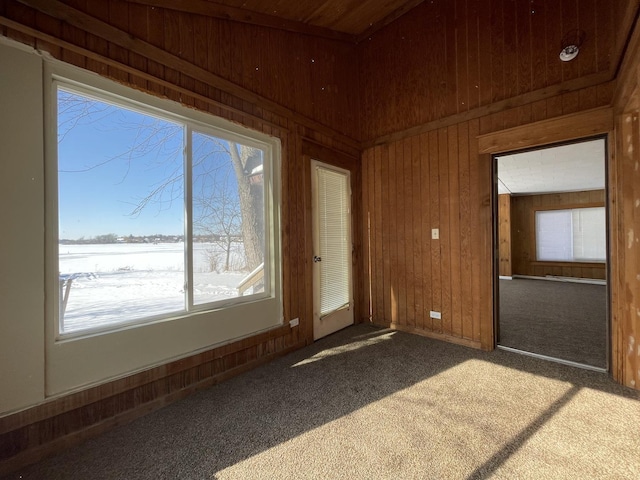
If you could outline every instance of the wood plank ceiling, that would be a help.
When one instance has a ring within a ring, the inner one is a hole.
[[[393,21],[425,0],[275,0],[271,1],[257,0],[128,0],[134,3],[138,3],[230,19],[236,21],[274,27],[343,40],[356,41],[362,40]]]

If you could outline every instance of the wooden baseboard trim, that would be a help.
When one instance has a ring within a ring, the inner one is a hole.
[[[261,357],[229,370],[187,386],[182,389],[157,398],[149,402],[80,430],[76,431],[47,443],[22,451],[6,460],[0,461],[0,476],[7,475],[35,462],[39,461],[108,431],[118,426],[124,425],[186,397],[198,391],[220,383],[292,352],[305,346],[305,340],[278,351]]]
[[[395,330],[418,335],[433,339],[455,344],[476,349],[482,349],[481,342],[449,335],[407,326],[394,323],[388,325],[376,323],[374,321],[374,325]]]

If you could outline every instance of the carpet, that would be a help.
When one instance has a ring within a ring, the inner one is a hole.
[[[511,280],[499,280],[499,294],[500,306],[499,317],[500,333],[499,344],[517,349],[606,369],[607,365],[607,313],[606,286],[582,283],[562,282],[518,278]]]
[[[405,333],[358,324],[261,367],[200,392],[7,477],[14,479],[220,479],[503,479],[640,479],[640,399],[638,392],[617,385],[606,375],[498,350],[489,353]]]

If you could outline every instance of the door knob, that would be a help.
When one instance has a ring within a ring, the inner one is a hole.
[[[316,263],[321,262],[321,257],[319,256],[314,256],[313,258],[313,262]]]

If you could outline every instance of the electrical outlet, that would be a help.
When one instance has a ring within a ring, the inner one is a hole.
[[[289,323],[290,327],[294,327],[299,325],[299,318],[295,318],[291,320],[290,321]]]
[[[434,319],[441,319],[441,312],[434,311],[430,311],[430,317]]]
[[[438,228],[434,228],[433,230],[432,228],[432,239],[439,239],[439,230]]]

